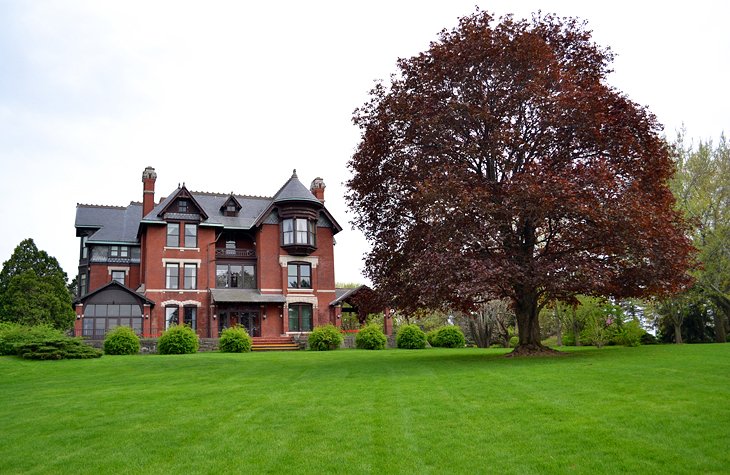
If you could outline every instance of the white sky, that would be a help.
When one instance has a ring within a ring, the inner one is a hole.
[[[426,49],[441,29],[455,27],[458,17],[473,13],[475,4],[488,11],[525,17],[538,10],[587,19],[598,44],[610,46],[617,55],[611,82],[638,103],[648,106],[657,116],[671,139],[684,122],[690,138],[716,138],[730,129],[730,34],[728,30],[730,2],[697,0],[690,2],[491,1],[467,0],[415,1],[288,1],[268,2],[98,1],[48,1],[0,0],[0,224],[0,262],[7,260],[18,243],[28,237],[58,259],[71,278],[77,272],[78,244],[73,225],[76,203],[123,205],[142,199],[141,173],[148,164],[157,170],[156,198],[167,195],[184,181],[190,190],[272,196],[296,168],[305,186],[318,175],[326,181],[326,205],[345,230],[336,236],[336,281],[361,283],[362,257],[368,247],[362,236],[351,228],[343,197],[348,162],[360,134],[351,122],[352,111],[364,102],[375,78],[387,79],[395,69],[396,58],[412,56]]]

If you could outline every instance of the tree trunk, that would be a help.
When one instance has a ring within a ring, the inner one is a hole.
[[[555,314],[557,323],[556,340],[556,346],[560,347],[563,346],[562,337],[562,321],[558,318],[557,317],[557,311],[556,309]]]
[[[724,295],[718,292],[708,295],[717,308],[717,311],[714,312],[715,340],[718,343],[725,343],[727,340],[727,322],[730,321],[730,300]]]
[[[718,343],[725,343],[727,340],[726,322],[726,317],[723,312],[714,312],[715,340]]]
[[[683,343],[681,331],[681,323],[679,324],[675,323],[674,325],[675,333],[675,343],[677,344],[681,344]]]
[[[518,333],[519,342],[517,346],[510,355],[530,355],[552,353],[556,352],[542,345],[540,331],[538,315],[538,303],[537,292],[534,290],[521,291],[517,293],[517,297],[514,302]]]

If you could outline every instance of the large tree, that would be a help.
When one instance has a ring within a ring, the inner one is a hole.
[[[541,306],[554,299],[571,300],[575,294],[633,296],[675,292],[689,282],[684,270],[690,265],[692,248],[684,232],[686,227],[681,215],[673,209],[674,199],[667,185],[674,168],[655,116],[606,83],[612,52],[595,44],[583,22],[547,15],[519,21],[508,15],[497,21],[490,14],[479,11],[460,20],[456,29],[442,31],[426,52],[397,62],[398,71],[387,84],[376,84],[367,103],[355,111],[353,121],[361,128],[361,141],[349,164],[352,174],[347,198],[358,224],[374,247],[366,259],[369,278],[402,309],[445,307],[469,310],[483,300],[509,297],[515,310],[520,337],[516,353],[542,351],[538,318]]]
[[[727,338],[727,329],[730,318],[730,147],[724,134],[716,144],[711,141],[700,141],[697,145],[687,144],[683,131],[678,136],[672,147],[677,165],[677,172],[671,183],[679,207],[686,215],[694,226],[691,234],[694,245],[700,250],[698,257],[702,265],[695,273],[697,280],[697,290],[714,305],[716,311],[712,311],[715,342],[725,342]],[[696,300],[701,295],[694,295],[689,301]]]
[[[68,329],[72,325],[75,314],[72,307],[72,296],[67,286],[67,277],[56,259],[43,250],[39,250],[32,239],[26,239],[16,247],[10,259],[4,262],[0,275],[0,321],[8,321],[31,325],[46,323],[61,329]]]

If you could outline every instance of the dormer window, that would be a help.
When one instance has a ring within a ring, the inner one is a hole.
[[[224,203],[220,209],[224,216],[234,217],[237,216],[242,207],[236,197],[231,193]]]

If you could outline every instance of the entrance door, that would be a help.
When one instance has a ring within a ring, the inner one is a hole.
[[[260,336],[260,324],[259,313],[255,311],[251,311],[247,312],[240,312],[240,324],[245,327],[250,336]]]
[[[232,310],[234,311],[222,312],[220,313],[219,334],[226,328],[239,326],[243,326],[249,334],[251,336],[260,336],[260,323],[259,312],[255,311],[244,311]]]

